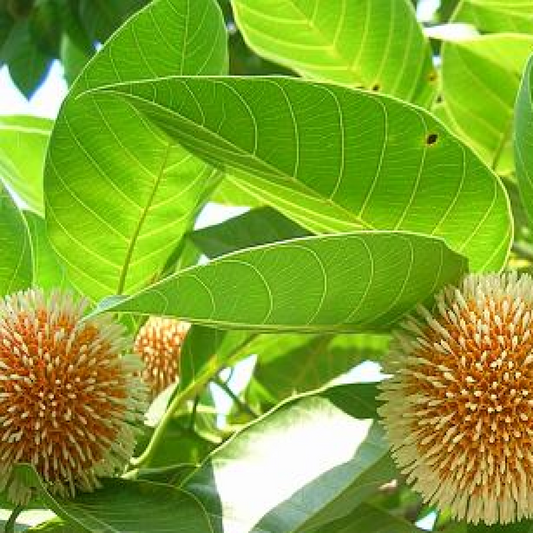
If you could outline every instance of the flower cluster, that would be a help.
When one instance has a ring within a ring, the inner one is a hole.
[[[476,523],[483,520],[486,524],[505,523],[533,516],[533,280],[529,275],[468,275],[459,288],[448,288],[436,297],[436,308],[432,314],[423,307],[407,318],[395,334],[390,360],[386,369],[394,377],[383,382],[381,398],[384,402],[380,410],[396,462],[426,501],[442,509],[449,508],[453,517]]]
[[[135,341],[134,350],[142,359],[144,363],[143,379],[150,389],[152,399],[178,380],[179,371],[179,359],[183,342],[190,326],[188,323],[170,318],[150,317],[139,331]]]
[[[90,491],[99,486],[98,478],[122,473],[133,452],[136,426],[142,419],[145,406],[145,388],[137,375],[140,363],[132,357],[122,354],[130,347],[123,328],[107,316],[82,320],[87,302],[57,291],[47,296],[40,290],[28,290],[7,297],[0,302],[0,492],[7,489],[8,496],[13,503],[27,503],[31,491],[13,473],[13,464],[20,462],[32,463],[51,492],[64,497],[74,496],[76,489]]]

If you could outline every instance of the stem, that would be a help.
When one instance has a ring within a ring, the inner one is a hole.
[[[245,412],[256,419],[259,416],[253,409],[239,398],[223,380],[222,381],[217,375],[212,381],[218,386],[231,398],[241,411]]]
[[[233,366],[229,368],[229,370],[227,378],[225,380],[226,385],[232,378],[234,374],[234,368]]]
[[[12,512],[12,513],[5,525],[4,530],[5,533],[14,533],[15,531],[16,520],[21,513],[23,511],[24,507],[23,505],[17,505]]]
[[[137,458],[133,458],[130,462],[132,466],[138,467],[148,462],[163,439],[167,428],[173,418],[174,414],[183,403],[199,395],[200,391],[204,388],[214,375],[222,369],[219,367],[186,388],[182,391],[176,394],[167,409],[162,419],[155,429],[150,442],[141,455]],[[230,365],[239,359],[241,352],[257,335],[251,335],[234,350],[232,356],[225,361],[225,364]]]
[[[189,423],[189,428],[191,431],[194,430],[196,416],[198,405],[200,400],[200,396],[198,395],[197,395],[194,401],[193,407],[191,413]]]

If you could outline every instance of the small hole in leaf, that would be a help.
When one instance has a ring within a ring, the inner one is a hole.
[[[434,145],[437,141],[438,139],[438,134],[436,133],[431,133],[427,135],[426,140],[426,144],[430,146],[430,145]]]
[[[375,83],[371,88],[372,91],[376,91],[376,92],[380,90],[380,85],[379,83]]]

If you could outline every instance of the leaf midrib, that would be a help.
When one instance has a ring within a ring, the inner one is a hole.
[[[105,93],[121,98],[133,100],[137,100],[160,110],[165,114],[169,114],[176,119],[192,125],[194,128],[205,131],[207,134],[215,136],[219,140],[226,144],[236,152],[252,159],[271,172],[273,176],[288,180],[301,188],[303,193],[310,195],[344,212],[349,220],[361,225],[362,229],[372,230],[376,229],[369,222],[364,220],[358,215],[350,211],[345,207],[311,188],[306,184],[295,176],[281,169],[272,166],[268,161],[259,158],[251,152],[239,146],[220,135],[179,113],[164,107],[150,100],[134,95],[125,93],[113,88],[131,84],[135,85],[135,82],[128,82],[123,84],[115,84],[84,92],[83,95],[94,95],[100,92]],[[152,83],[154,80],[139,80],[139,84],[146,83]],[[179,77],[171,76],[170,79],[179,79]],[[239,166],[235,165],[238,169],[242,170]],[[181,135],[187,135],[183,131]]]
[[[323,31],[320,27],[316,25],[302,9],[292,0],[289,1],[295,12],[299,13],[304,22],[308,27],[317,37],[322,44],[323,51],[331,58],[335,64],[345,68],[347,72],[351,73],[353,77],[353,83],[361,82],[362,80],[361,73],[354,68],[353,58],[344,57],[339,51],[336,45],[335,39],[330,39]],[[256,13],[256,9],[251,9],[245,2],[241,2],[238,0],[235,2],[238,6],[239,2],[243,9],[250,11],[248,12]],[[335,27],[336,32],[338,30],[338,26],[343,26],[345,22],[345,17],[343,17]]]
[[[138,220],[127,249],[119,279],[117,290],[117,294],[122,294],[124,290],[128,271],[142,227],[147,217],[156,195],[158,189],[162,180],[168,160],[172,144],[168,142],[160,167],[158,171],[156,180],[153,185],[152,189],[140,216]]]

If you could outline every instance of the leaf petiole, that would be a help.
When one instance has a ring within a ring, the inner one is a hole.
[[[24,509],[24,505],[17,505],[13,510],[8,520],[5,525],[4,530],[5,533],[14,533],[15,529],[16,521],[18,517]]]

